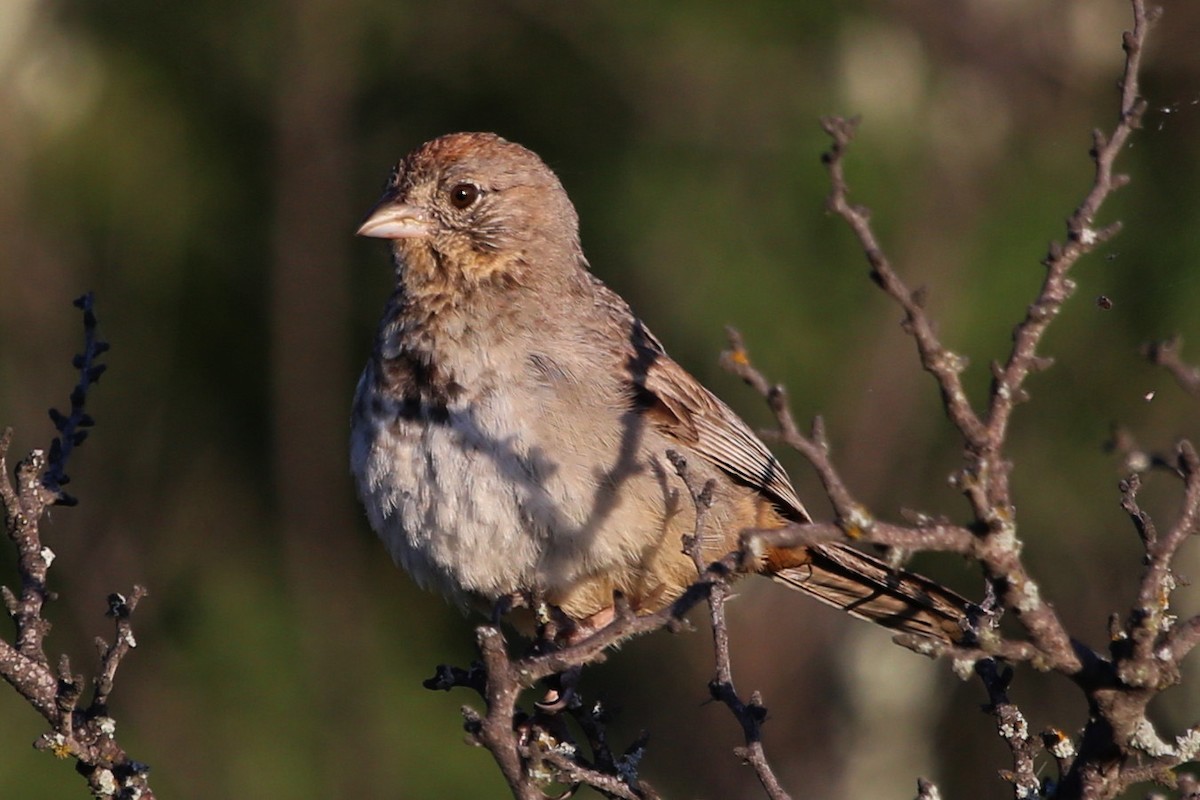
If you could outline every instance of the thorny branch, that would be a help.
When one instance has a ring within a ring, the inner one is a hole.
[[[91,293],[75,301],[84,315],[84,349],[73,361],[81,377],[71,394],[69,415],[51,409],[50,415],[59,434],[51,446],[49,456],[37,449],[15,466],[15,483],[9,479],[10,428],[0,434],[0,502],[3,506],[6,532],[17,549],[18,592],[1,586],[4,603],[16,629],[13,644],[0,638],[0,674],[50,724],[51,731],[41,736],[35,745],[62,758],[71,757],[96,797],[154,798],[148,782],[146,765],[130,758],[115,738],[115,722],[107,709],[118,668],[135,643],[129,618],[146,591],[136,586],[129,598],[111,594],[108,613],[114,620],[115,629],[112,643],[98,640],[100,662],[89,703],[80,705],[85,689],[83,676],[74,673],[65,654],[53,666],[45,650],[45,639],[52,625],[43,615],[46,602],[55,598],[47,585],[47,573],[56,555],[44,543],[40,527],[48,509],[55,504],[70,505],[75,501],[60,490],[69,480],[66,469],[72,450],[84,441],[92,419],[84,412],[89,389],[98,381],[105,368],[96,361],[109,347],[98,337]]]
[[[968,502],[970,521],[964,525],[917,514],[904,526],[878,520],[840,478],[819,416],[806,434],[795,423],[784,388],[771,383],[752,363],[740,335],[733,330],[723,364],[758,390],[774,413],[780,441],[800,452],[812,464],[835,511],[835,522],[794,525],[781,530],[746,532],[739,550],[708,566],[697,560],[700,579],[672,607],[639,617],[619,603],[614,622],[582,641],[510,660],[497,627],[479,629],[484,663],[468,671],[443,668],[435,687],[470,686],[487,700],[487,716],[467,710],[468,730],[495,755],[517,797],[540,797],[530,765],[550,763],[557,780],[591,785],[612,797],[653,797],[634,770],[602,769],[596,774],[570,767],[581,758],[549,744],[553,757],[537,758],[529,743],[551,729],[537,718],[512,712],[521,691],[538,681],[604,658],[604,650],[628,637],[658,628],[678,629],[694,604],[707,599],[711,613],[717,668],[712,690],[741,723],[747,745],[738,751],[755,769],[769,797],[786,797],[762,751],[761,728],[765,712],[756,693],[747,703],[734,691],[723,608],[729,579],[767,546],[793,546],[847,540],[884,547],[899,559],[915,551],[953,552],[979,563],[986,583],[982,612],[962,644],[899,642],[932,655],[950,657],[960,675],[978,674],[988,695],[987,709],[1012,756],[1013,768],[1003,773],[1019,799],[1052,792],[1059,798],[1108,798],[1143,780],[1161,780],[1189,793],[1196,782],[1170,771],[1200,753],[1200,723],[1168,742],[1158,735],[1145,713],[1152,697],[1179,681],[1180,661],[1200,643],[1200,615],[1178,622],[1168,611],[1176,581],[1170,566],[1181,544],[1200,528],[1200,460],[1190,443],[1181,442],[1170,470],[1184,482],[1179,517],[1164,533],[1136,503],[1140,480],[1136,473],[1121,484],[1121,501],[1145,547],[1145,566],[1137,600],[1126,621],[1113,620],[1110,650],[1102,655],[1073,640],[1023,562],[1006,448],[1014,410],[1028,399],[1027,378],[1053,364],[1039,351],[1046,332],[1076,288],[1069,272],[1082,257],[1119,232],[1119,224],[1097,227],[1097,215],[1110,195],[1129,181],[1114,170],[1115,160],[1139,125],[1147,104],[1139,95],[1138,76],[1148,31],[1155,17],[1142,0],[1131,0],[1134,27],[1124,34],[1125,67],[1120,83],[1120,109],[1111,131],[1092,133],[1093,183],[1067,221],[1065,241],[1049,244],[1042,287],[1013,331],[1011,352],[991,368],[993,379],[984,404],[973,404],[961,378],[968,361],[943,343],[927,311],[925,289],[910,290],[875,235],[867,208],[852,204],[843,166],[857,123],[836,117],[822,120],[833,145],[824,158],[830,177],[829,208],[850,226],[866,256],[872,280],[904,311],[903,329],[914,339],[920,364],[936,381],[946,413],[962,440],[963,462],[954,480]],[[1074,736],[1055,728],[1033,735],[1021,710],[1008,696],[1015,664],[1024,662],[1063,675],[1082,691],[1090,713],[1086,727]],[[1200,396],[1200,371],[1181,362],[1177,340],[1152,346],[1147,356],[1171,371],[1184,389]],[[1025,638],[1002,637],[994,622],[1005,611],[1019,619]],[[685,464],[677,463],[700,516],[707,510],[706,491],[688,481]],[[1053,759],[1058,777],[1040,777],[1037,759],[1043,752]],[[922,779],[917,797],[937,798],[937,787]],[[623,778],[619,786],[607,783],[614,775]]]

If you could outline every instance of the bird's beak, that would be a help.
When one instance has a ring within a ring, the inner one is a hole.
[[[357,231],[357,235],[376,238],[393,239],[419,238],[429,235],[432,226],[427,214],[418,207],[397,202],[394,198],[386,197],[373,208]]]

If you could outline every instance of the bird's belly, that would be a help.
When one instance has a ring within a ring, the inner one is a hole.
[[[498,439],[486,448],[467,432],[462,420],[452,417],[444,422],[423,422],[400,419],[377,420],[371,435],[364,437],[357,431],[353,449],[359,492],[372,525],[398,563],[421,585],[455,595],[465,593],[494,598],[514,592],[527,583],[538,567],[539,547],[535,532],[522,520],[515,477],[521,470],[517,459]]]
[[[539,441],[531,429],[515,429],[510,408],[477,405],[442,412],[435,421],[430,414],[377,413],[367,422],[356,424],[352,444],[352,466],[369,520],[394,557],[421,585],[455,595],[470,594],[492,599],[520,591],[543,591],[552,596],[564,594],[599,575],[628,575],[617,584],[634,583],[647,544],[660,538],[659,527],[668,514],[661,475],[634,460],[600,467],[589,453]]]

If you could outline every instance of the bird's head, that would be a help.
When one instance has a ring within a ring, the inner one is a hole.
[[[545,271],[559,265],[574,266],[580,258],[577,215],[557,176],[530,150],[490,133],[455,133],[429,141],[405,157],[393,171],[383,195],[357,231],[359,235],[391,240],[400,278],[411,290],[422,286],[437,290],[453,290],[497,280],[524,285],[531,270]]]

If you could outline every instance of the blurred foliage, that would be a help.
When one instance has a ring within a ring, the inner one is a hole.
[[[140,582],[150,586],[113,708],[132,755],[151,764],[162,797],[496,797],[503,787],[486,753],[463,746],[457,708],[468,696],[430,694],[419,685],[437,663],[471,658],[470,622],[394,570],[354,506],[343,444],[349,398],[391,278],[383,246],[351,237],[396,158],[425,139],[456,129],[493,129],[538,151],[559,173],[579,208],[593,269],[630,300],[679,359],[757,424],[767,420],[757,401],[714,366],[726,322],[741,327],[760,366],[790,387],[799,418],[823,412],[847,482],[883,517],[907,507],[961,518],[967,509],[944,481],[959,457],[935,395],[844,225],[825,214],[819,114],[862,114],[862,133],[848,165],[856,200],[869,204],[890,253],[913,285],[925,284],[945,341],[973,360],[968,382],[978,397],[1042,276],[1038,261],[1090,180],[1088,131],[1114,117],[1124,2],[910,4],[809,2],[559,3],[542,0],[415,2],[301,0],[285,3],[5,0],[0,18],[0,423],[14,425],[18,452],[49,442],[45,408],[66,398],[78,324],[69,300],[94,288],[112,370],[93,396],[98,427],[72,469],[81,505],[53,516],[55,647],[88,666],[106,592]],[[1120,166],[1134,177],[1100,220],[1123,219],[1127,230],[1077,271],[1079,290],[1045,343],[1058,365],[1030,381],[1034,401],[1019,412],[1011,440],[1020,520],[1034,572],[1079,635],[1101,648],[1107,615],[1127,603],[1139,563],[1135,536],[1117,506],[1118,462],[1101,449],[1115,420],[1154,450],[1199,433],[1197,407],[1136,355],[1139,342],[1176,333],[1200,342],[1200,149],[1200,6],[1170,1],[1148,55],[1145,88],[1152,110]],[[908,798],[918,774],[937,780],[947,796],[1002,797],[1006,753],[980,713],[981,689],[796,596],[749,584],[734,609],[739,685],[763,689],[771,714],[765,741],[796,796]],[[726,712],[705,702],[709,660],[703,633],[633,642],[584,680],[622,710],[614,736],[654,732],[644,773],[674,797],[758,797],[753,778],[729,752],[738,734]],[[42,723],[9,693],[0,692],[0,797],[73,797],[84,790],[70,769],[29,748]],[[1063,682],[1021,671],[1014,689],[1037,725],[1081,725],[1086,711]],[[1162,705],[1164,730],[1194,719],[1200,692],[1194,685]],[[974,594],[977,581],[957,563],[928,558],[920,566]],[[1171,517],[1173,486],[1153,480],[1149,505],[1163,523]],[[802,497],[820,496],[806,468],[791,460]]]

